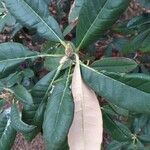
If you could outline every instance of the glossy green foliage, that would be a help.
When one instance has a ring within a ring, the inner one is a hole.
[[[53,78],[55,75],[56,71],[53,71],[49,73],[36,83],[36,84],[33,88],[31,92],[33,99],[34,103],[31,105],[24,105],[23,114],[23,119],[26,123],[31,124],[31,123],[35,125],[36,127],[33,131],[27,134],[24,134],[25,138],[29,141],[31,141],[40,131],[41,130],[44,116],[44,112],[46,107],[46,102],[48,95],[50,89],[51,91],[52,86],[51,81],[52,83]]]
[[[27,59],[33,58],[37,58],[35,57],[39,54],[36,52],[30,51],[29,49],[21,44],[13,42],[7,42],[9,43],[4,43],[0,44],[0,78],[4,77],[9,74],[13,72],[15,72],[16,67],[17,67],[23,62]]]
[[[130,86],[116,80],[92,69],[82,64],[81,67],[83,78],[85,81],[95,92],[109,101],[123,108],[140,113],[150,113],[150,105],[149,100],[150,98],[150,94],[142,91],[142,90],[134,88]]]
[[[45,147],[49,150],[67,150],[71,149],[69,131],[74,117],[74,106],[71,87],[72,74],[74,71],[74,64],[79,62],[82,75],[82,79],[89,89],[93,89],[97,95],[103,115],[103,123],[101,122],[100,128],[104,127],[105,131],[111,136],[111,141],[106,148],[108,150],[117,150],[121,149],[130,150],[149,150],[150,136],[150,76],[143,74],[141,69],[143,65],[134,53],[138,50],[145,52],[149,52],[150,17],[148,13],[144,13],[129,20],[123,21],[124,15],[119,21],[119,18],[128,6],[130,0],[76,0],[72,1],[36,0],[2,0],[5,5],[0,5],[0,32],[4,32],[6,26],[12,30],[11,36],[12,41],[25,42],[17,33],[21,29],[21,35],[27,34],[34,40],[26,43],[29,47],[34,46],[38,43],[42,44],[41,38],[47,44],[37,51],[31,50],[27,47],[19,43],[11,42],[0,44],[0,150],[11,150],[17,132],[21,132],[27,140],[31,142],[40,131],[44,138]],[[91,114],[85,113],[89,115],[89,120],[80,119],[75,123],[79,124],[83,121],[89,129],[93,120]],[[95,52],[102,53],[100,56],[93,58],[90,54],[94,55]],[[134,52],[126,58],[122,52],[127,53]],[[11,110],[6,108],[7,102],[12,105]],[[75,59],[78,54],[80,58],[80,62]],[[87,89],[87,95],[92,92]],[[69,2],[68,8],[63,8],[63,6],[67,6]],[[126,37],[119,36],[123,33]],[[90,112],[95,112],[93,107]],[[78,98],[78,92],[74,99]],[[99,40],[95,47],[96,40]],[[62,36],[61,28],[64,32]],[[93,136],[93,132],[88,135]],[[132,73],[134,72],[142,72],[142,73]],[[93,43],[93,47],[89,47]],[[83,48],[84,52],[80,52]],[[28,81],[27,85],[24,81]],[[76,47],[72,44],[75,43]],[[83,64],[84,61],[87,65]],[[109,56],[115,56],[114,58]]]
[[[21,114],[19,110],[18,109],[16,104],[14,104],[11,108],[11,115],[10,119],[11,117],[11,122],[14,129],[17,131],[24,133],[28,133],[32,131],[35,127],[36,126],[29,125],[25,123],[21,120]]]
[[[134,60],[126,58],[103,58],[99,60],[94,62],[94,63],[91,64],[91,67],[95,69],[95,70],[102,71],[102,70],[110,72],[126,73],[131,71],[137,67],[137,63]]]
[[[119,17],[122,12],[126,9],[129,3],[129,0],[116,0],[118,1],[110,0],[97,0],[91,1],[85,0],[79,16],[79,21],[77,27],[77,40],[76,44],[79,49],[82,48],[88,47],[90,44],[99,38],[101,34],[102,34],[112,26],[112,24],[114,24]]]
[[[71,92],[69,88],[69,79],[66,79],[62,81],[55,86],[48,100],[44,117],[43,128],[43,133],[45,144],[47,145],[47,149],[54,149],[56,150],[67,149],[67,143],[66,145],[67,135],[73,119],[73,102]]]
[[[112,78],[114,78],[114,79],[119,81],[125,84],[140,90],[147,93],[150,93],[150,76],[148,75],[139,73],[138,75],[138,73],[134,74],[124,74],[120,75],[115,73],[110,73],[106,72],[108,73],[105,72],[104,74]]]
[[[48,6],[46,2],[41,0],[32,0],[34,1],[26,0],[20,0],[22,1],[14,0],[4,0],[6,6],[10,13],[18,20],[21,25],[28,27],[37,29],[37,31],[40,35],[41,36],[47,39],[58,42],[62,41],[61,39],[63,38],[62,35],[61,31],[58,24],[55,19],[51,16],[49,15]]]

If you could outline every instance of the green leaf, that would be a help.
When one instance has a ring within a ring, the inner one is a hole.
[[[22,71],[24,72],[22,72],[25,77],[30,78],[34,77],[34,71],[32,69],[28,68],[24,70]]]
[[[37,29],[37,31],[40,35],[41,36],[45,38],[56,42],[60,42],[64,45],[65,45],[63,41],[61,40],[63,39],[61,31],[59,26],[55,19],[51,16],[49,14],[48,6],[46,2],[45,1],[37,0],[32,1],[28,0],[4,0],[4,2],[6,6],[9,11],[18,21],[18,22],[24,26]]]
[[[99,95],[100,95],[110,102],[119,106],[125,109],[129,110],[133,112],[144,113],[150,113],[150,103],[149,98],[150,100],[150,94],[143,91],[130,86],[123,83],[105,75],[83,64],[81,64],[82,75],[85,82]]]
[[[44,62],[44,67],[49,70],[53,70],[56,69],[59,64],[60,61],[62,57],[53,58],[49,58],[47,57]]]
[[[22,85],[18,85],[16,86],[15,86],[11,88],[17,100],[19,100],[24,103],[29,104],[27,105],[33,104],[33,100],[31,94],[27,91],[26,87],[25,89]]]
[[[142,31],[129,42],[124,49],[124,51],[123,51],[125,54],[137,51],[138,50],[142,51],[143,52],[150,52],[150,43],[149,45],[150,37],[150,28],[148,28],[144,31]]]
[[[0,114],[0,133],[1,131],[0,136],[1,134],[0,141],[0,149],[3,150],[10,150],[14,142],[16,135],[16,131],[13,129],[12,124],[10,120],[10,110],[8,107],[8,109],[4,111],[4,112]]]
[[[69,79],[65,77],[66,78],[54,87],[53,91],[48,100],[44,117],[43,128],[43,133],[45,144],[47,145],[47,149],[51,149],[60,150],[64,148],[65,149],[64,147],[67,147],[66,143],[67,135],[73,119],[73,102],[71,92],[69,88]]]
[[[33,88],[31,92],[33,98],[34,104],[35,105],[24,105],[23,114],[23,120],[29,124],[31,124],[31,123],[37,126],[33,131],[27,134],[24,134],[25,138],[29,141],[30,141],[36,136],[38,132],[40,132],[42,126],[44,115],[44,114],[46,107],[46,102],[49,92],[49,91],[52,87],[52,83],[55,75],[56,74],[56,70],[54,70],[49,73],[36,83],[36,84]]]
[[[15,85],[15,84],[20,82],[22,78],[20,73],[16,72],[12,74],[11,74],[7,77],[0,80],[1,82],[5,88],[9,88]]]
[[[112,78],[121,82],[125,84],[133,87],[144,92],[149,93],[150,93],[150,76],[145,74],[140,73],[130,74],[121,74],[111,73],[105,72],[104,74]]]
[[[139,31],[141,27],[142,29],[142,26],[150,23],[150,14],[146,13],[142,14],[143,15],[133,17],[127,24],[127,27],[130,29],[139,29]]]
[[[149,144],[150,142],[150,135],[141,135],[137,137],[139,138],[139,140],[143,142],[144,143],[145,143]]]
[[[145,150],[145,148],[143,144],[139,141],[138,141],[135,143],[132,142],[129,146],[128,144],[127,150]]]
[[[16,19],[9,13],[5,14],[0,20],[0,32],[2,32],[3,31],[5,26],[14,27],[14,26],[16,23]]]
[[[36,58],[38,57],[38,53],[37,52],[33,52],[31,51],[26,47],[18,43],[12,42],[14,43],[10,42],[6,42],[8,43],[4,43],[0,44],[0,78],[4,77],[4,76],[9,74],[13,72],[15,72],[17,66],[18,66],[24,61],[27,59]]]
[[[118,1],[110,0],[94,0],[88,1],[90,0],[85,0],[85,1],[82,8],[80,12],[78,25],[77,26],[77,41],[76,45],[78,46],[78,49],[84,48],[88,46],[93,42],[97,40],[100,36],[101,35],[112,26],[127,7],[129,3],[129,0],[116,0]]]
[[[78,19],[80,11],[84,2],[84,0],[74,0],[74,2],[71,7],[68,18],[69,23],[71,23]]]
[[[107,146],[107,150],[121,150],[124,146],[128,144],[127,142],[119,142],[114,140]]]
[[[110,133],[112,138],[115,140],[120,141],[124,141],[131,140],[132,138],[131,134],[132,134],[128,128],[124,125],[121,123],[113,121],[112,117],[108,115],[105,111],[104,109],[103,114],[104,128]]]
[[[25,123],[21,120],[21,114],[18,109],[16,105],[17,104],[13,104],[13,106],[11,108],[11,121],[12,125],[15,130],[20,132],[27,133],[31,132],[35,127],[36,126],[30,125],[29,125]]]
[[[92,65],[91,63],[91,67],[92,67],[98,71],[100,71],[104,70],[110,72],[117,72],[122,73],[129,72],[136,68],[137,67],[137,63],[133,60],[128,58],[102,58],[101,60],[95,61]]]
[[[122,116],[128,117],[129,115],[129,111],[120,107],[117,106],[111,103],[108,104],[103,106],[104,111],[109,114],[113,116],[121,115]]]

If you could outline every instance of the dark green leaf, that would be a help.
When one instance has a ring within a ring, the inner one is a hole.
[[[7,77],[0,80],[1,82],[5,88],[9,88],[15,85],[15,84],[20,82],[22,78],[20,73],[16,72],[12,74],[11,74]]]
[[[147,93],[150,93],[150,77],[149,75],[141,74],[143,73],[128,74],[121,74],[111,73],[105,72],[104,74],[112,78],[121,82],[125,84],[133,87]]]
[[[112,104],[113,103],[109,103],[108,105],[103,106],[104,111],[109,114],[114,116],[119,115],[126,116],[126,118],[129,114],[129,111],[127,110]]]
[[[149,144],[150,142],[150,134],[148,135],[142,135],[138,136],[139,140],[145,143]]]
[[[14,0],[4,0],[5,4],[7,8],[10,12],[18,21],[18,22],[24,26],[32,28],[36,28],[38,33],[43,37],[50,40],[63,43],[63,44],[65,43],[61,40],[63,39],[61,31],[59,26],[55,19],[51,16],[49,14],[48,6],[46,2],[43,0],[44,1],[38,0],[31,1],[29,0],[20,0],[22,1]]]
[[[115,141],[113,141],[107,146],[107,150],[121,150],[124,146],[125,145],[129,143],[125,142],[120,142],[113,140]]]
[[[21,120],[21,114],[18,109],[15,103],[11,108],[11,121],[13,128],[17,131],[24,133],[28,133],[32,131],[35,127],[36,126],[29,125],[25,123]]]
[[[103,112],[103,116],[104,126],[106,129],[111,135],[111,137],[115,140],[120,141],[124,141],[131,140],[132,136],[130,135],[132,134],[128,128],[124,125],[118,122],[113,121],[113,120],[104,110]]]
[[[45,109],[46,109],[46,103],[45,99],[47,99],[49,91],[52,87],[52,83],[51,83],[56,73],[56,70],[53,71],[49,73],[40,80],[37,83],[33,88],[31,92],[31,93],[33,97],[34,105],[25,105],[23,111],[23,120],[29,124],[31,124],[32,123],[38,127],[33,130],[33,131],[27,134],[24,134],[25,138],[29,141],[30,141],[35,137],[38,132],[40,132],[43,121]]]
[[[26,87],[25,89],[22,85],[19,85],[15,86],[11,88],[14,93],[15,96],[17,100],[18,100],[29,105],[32,104],[33,104],[33,100],[31,94],[27,91]]]
[[[63,149],[64,146],[68,146],[66,144],[67,135],[72,122],[73,116],[73,102],[71,92],[69,88],[69,79],[65,79],[55,86],[51,95],[48,100],[45,113],[43,125],[43,132],[44,140],[47,146],[47,149],[52,149],[59,150]]]
[[[22,72],[25,77],[30,78],[34,77],[34,73],[33,70],[32,70],[28,68],[24,70],[22,71],[24,72]]]
[[[84,48],[88,46],[93,42],[99,38],[100,36],[101,35],[112,26],[127,7],[129,3],[129,0],[116,0],[118,1],[110,0],[94,0],[88,1],[90,0],[85,0],[85,1],[82,8],[80,12],[79,18],[79,22],[77,26],[77,43],[78,49]]]
[[[148,14],[143,14],[139,16],[137,16],[133,18],[128,22],[127,27],[133,29],[139,29],[140,31],[140,29],[143,25],[148,24],[150,23],[150,14],[146,13]]]
[[[122,73],[129,72],[136,68],[137,67],[137,63],[134,60],[126,58],[102,58],[101,60],[95,61],[92,65],[91,63],[91,67],[92,67],[98,71],[100,71],[104,70],[110,72],[117,72]]]
[[[105,75],[99,72],[98,72],[91,68],[86,66],[86,65],[81,64],[82,75],[84,80],[95,92],[114,104],[115,104],[125,109],[136,112],[141,113],[150,113],[150,103],[149,98],[150,100],[150,94],[143,91],[130,86],[123,83]]]
[[[150,28],[148,28],[144,31],[142,31],[136,36],[134,36],[136,37],[132,39],[129,44],[128,43],[124,49],[124,53],[128,53],[137,51],[138,50],[139,50],[143,52],[150,52],[150,43],[149,45],[150,37]]]
[[[62,57],[53,58],[49,58],[47,57],[44,62],[44,67],[49,70],[52,71],[50,70],[55,70],[59,64],[60,61]]]
[[[137,143],[132,142],[129,146],[128,144],[127,150],[144,150],[145,148],[143,144],[139,141],[135,142]]]
[[[37,52],[33,52],[31,51],[26,47],[18,43],[6,42],[8,43],[4,43],[0,44],[0,78],[4,77],[4,76],[9,74],[13,72],[15,72],[17,66],[19,66],[24,60],[32,58],[36,58],[38,55],[38,53]]]

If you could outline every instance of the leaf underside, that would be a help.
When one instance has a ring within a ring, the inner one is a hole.
[[[101,148],[102,139],[103,129],[102,120],[102,116],[98,100],[95,94],[83,81],[81,76],[79,63],[77,61],[77,63],[74,70],[72,82],[72,92],[74,100],[75,106],[74,119],[72,125],[70,129],[68,138],[70,150],[76,150],[78,149],[83,150],[100,150]]]

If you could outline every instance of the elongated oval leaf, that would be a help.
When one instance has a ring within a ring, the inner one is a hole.
[[[103,137],[102,138],[103,131],[102,116],[98,100],[95,94],[83,81],[81,75],[79,63],[79,61],[78,59],[74,70],[72,82],[72,92],[74,100],[75,106],[75,110],[74,119],[71,128],[70,127],[68,142],[69,140],[69,146],[71,150],[78,150],[76,149],[85,150],[100,150]]]
[[[89,0],[85,0],[79,16],[79,22],[77,28],[77,41],[76,45],[78,46],[78,49],[87,47],[89,45],[100,37],[101,33],[102,34],[111,27],[114,22],[115,24],[115,22],[127,7],[129,3],[129,0]]]
[[[100,71],[104,70],[110,72],[117,72],[122,73],[129,72],[136,68],[137,67],[137,63],[134,60],[126,58],[102,58],[101,60],[95,61],[92,65],[91,63],[91,67],[92,67],[97,70]]]
[[[21,119],[20,113],[15,103],[11,108],[11,121],[12,125],[15,130],[20,132],[27,133],[31,132],[35,127],[36,126],[29,125],[23,122]]]
[[[47,3],[43,0],[4,0],[5,3],[7,8],[14,17],[24,26],[32,28],[36,28],[38,33],[43,37],[50,40],[63,43],[61,39],[63,39],[61,31],[59,26],[55,19],[51,16],[49,14],[48,7]]]
[[[14,43],[10,42],[6,42],[8,43],[4,43],[0,44],[0,78],[4,77],[6,75],[11,74],[9,73],[15,72],[16,67],[20,65],[24,60],[32,58],[37,58],[35,57],[39,54],[37,52],[33,52],[31,51],[26,47],[18,43],[12,42]]]
[[[106,72],[108,73],[103,73],[106,75],[125,84],[140,90],[147,93],[150,93],[150,76],[145,74],[140,73],[130,74],[124,74],[122,75],[114,73],[110,73]]]
[[[150,94],[143,91],[134,87],[132,87],[116,80],[101,73],[87,66],[82,64],[81,67],[83,78],[84,80],[95,92],[103,97],[109,101],[121,107],[129,110],[132,111],[140,113],[150,113],[150,103],[149,98],[150,100]]]
[[[24,103],[29,104],[27,105],[33,104],[33,100],[31,95],[27,90],[26,88],[21,85],[16,85],[18,86],[15,86],[11,88],[14,93],[14,94],[17,99],[18,100],[19,100]]]
[[[53,91],[48,101],[44,117],[43,128],[43,133],[45,144],[47,145],[47,149],[56,149],[54,150],[68,149],[68,146],[66,142],[67,138],[67,135],[73,119],[73,102],[71,92],[69,88],[69,77],[64,77],[64,80],[62,81],[54,87]]]

